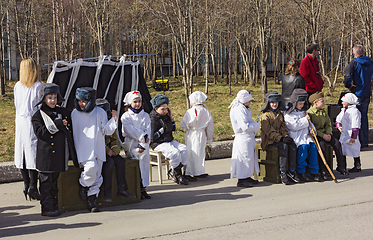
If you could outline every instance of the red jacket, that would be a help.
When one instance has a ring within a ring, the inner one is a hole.
[[[324,82],[321,76],[316,76],[315,72],[320,72],[319,65],[319,63],[316,57],[313,59],[311,55],[308,52],[307,55],[301,62],[300,69],[300,73],[303,78],[304,78],[306,87],[306,91],[310,93],[321,92],[323,88]],[[312,65],[311,63],[310,59],[311,61],[312,59]]]

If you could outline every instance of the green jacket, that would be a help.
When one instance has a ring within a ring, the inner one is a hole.
[[[327,113],[324,109],[317,109],[312,106],[307,110],[308,114],[310,117],[311,121],[314,125],[317,131],[317,136],[323,137],[324,134],[330,134],[331,136],[332,132],[331,121]]]
[[[117,132],[116,131],[111,135],[106,135],[105,137],[106,153],[108,153],[110,149],[114,152],[115,152],[115,155],[117,155],[119,154],[121,150],[121,146],[117,136]]]

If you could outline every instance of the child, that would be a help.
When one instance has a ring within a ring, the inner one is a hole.
[[[149,115],[151,120],[151,141],[150,146],[156,151],[160,151],[166,158],[170,159],[171,168],[168,173],[168,174],[176,183],[184,185],[188,185],[188,180],[186,180],[182,174],[182,168],[187,164],[188,160],[188,153],[187,148],[185,145],[178,142],[173,138],[172,132],[175,131],[175,123],[170,109],[168,108],[169,100],[166,95],[158,94],[151,99],[151,103],[153,108]]]
[[[255,122],[252,120],[251,111],[249,107],[252,96],[247,90],[242,90],[237,93],[237,97],[232,102],[229,107],[230,109],[230,117],[233,129],[235,134],[232,152],[231,169],[231,178],[238,178],[237,187],[253,187],[252,183],[257,185],[258,181],[251,178],[255,172],[258,174],[260,170],[256,154],[255,147],[256,143],[255,138],[255,133],[259,130],[260,126],[259,122]]]
[[[276,92],[270,92],[265,95],[266,106],[259,112],[263,112],[260,118],[261,132],[261,146],[264,151],[269,146],[273,146],[278,147],[279,152],[280,174],[281,180],[284,185],[288,185],[289,183],[288,177],[289,178],[296,183],[300,181],[295,170],[296,170],[297,154],[297,147],[287,131],[284,120],[283,113],[280,109],[281,101],[281,95]]]
[[[96,94],[96,90],[89,87],[76,88],[75,108],[71,114],[73,125],[73,133],[76,151],[79,163],[84,169],[81,174],[79,181],[80,182],[79,195],[82,200],[87,200],[87,207],[90,212],[98,212],[99,210],[96,206],[96,200],[98,196],[102,182],[103,182],[101,174],[102,166],[106,160],[105,143],[104,135],[112,135],[116,129],[117,114],[116,110],[112,110],[113,117],[108,121],[106,112],[101,108],[95,106]]]
[[[352,93],[347,93],[341,98],[343,107],[340,112],[336,119],[336,126],[341,133],[341,135],[339,140],[342,146],[343,155],[353,157],[354,159],[354,167],[348,171],[351,172],[361,172],[360,151],[360,142],[358,137],[361,120],[361,114],[356,105],[358,102],[358,98]]]
[[[342,153],[342,148],[340,142],[332,135],[332,131],[331,122],[329,117],[327,113],[324,109],[325,102],[324,101],[324,96],[322,92],[318,92],[313,94],[309,97],[309,101],[312,105],[307,111],[310,117],[310,119],[314,125],[316,129],[317,139],[323,152],[325,156],[326,147],[326,143],[330,144],[333,148],[335,152],[337,159],[337,171],[344,175],[348,175],[346,168],[346,157]],[[321,176],[324,180],[328,179],[326,174],[327,172],[326,166],[320,161],[319,162]]]
[[[309,122],[310,118],[306,112],[307,106],[306,101],[308,97],[307,92],[303,89],[295,89],[292,94],[290,98],[291,107],[287,111],[285,115],[285,123],[291,138],[292,138],[297,146],[298,151],[297,164],[297,171],[303,181],[310,181],[306,173],[306,169],[307,164],[306,160],[308,157],[308,162],[309,170],[313,177],[313,181],[321,181],[318,172],[319,168],[318,164],[318,160],[317,149],[315,144],[309,134],[310,123]]]
[[[142,181],[141,182],[141,199],[149,199],[151,198],[146,191],[146,188],[149,184],[150,166],[150,162],[149,147],[151,131],[150,120],[148,113],[145,112],[142,107],[142,97],[139,91],[132,91],[127,93],[124,99],[124,104],[128,106],[128,110],[124,113],[121,118],[122,126],[122,133],[125,138],[125,150],[130,157],[134,158],[139,160],[140,169]]]
[[[116,130],[112,135],[105,135],[106,153],[106,162],[103,163],[102,172],[104,188],[104,202],[112,202],[112,198],[111,194],[112,188],[112,176],[115,165],[115,169],[116,167],[117,185],[118,188],[117,195],[118,198],[133,198],[137,197],[128,192],[128,187],[126,179],[125,160],[119,154],[121,150],[121,146],[117,136]],[[101,108],[105,110],[108,116],[109,121],[112,117],[110,110],[110,103],[105,99],[96,99],[96,106]]]
[[[76,155],[72,138],[71,129],[70,113],[67,109],[57,106],[57,103],[60,103],[64,100],[60,94],[58,85],[50,83],[45,83],[41,85],[40,96],[40,101],[35,106],[42,104],[41,109],[36,112],[32,118],[32,122],[35,134],[38,139],[37,143],[36,168],[39,172],[40,189],[41,199],[41,215],[44,216],[54,217],[60,215],[61,211],[58,208],[58,191],[57,182],[60,172],[64,172],[68,167],[69,156],[76,162]]]
[[[189,162],[186,166],[185,177],[190,181],[196,180],[195,176],[196,177],[206,177],[209,175],[205,173],[205,153],[206,143],[212,142],[213,132],[214,134],[213,120],[210,112],[203,106],[203,102],[208,98],[202,91],[197,91],[188,96],[192,107],[186,112],[180,124],[182,128],[187,129],[185,137],[185,142],[188,149]]]

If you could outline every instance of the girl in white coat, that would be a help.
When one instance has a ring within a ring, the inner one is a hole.
[[[260,171],[255,148],[256,143],[255,138],[255,134],[260,128],[260,123],[252,121],[251,111],[249,108],[250,102],[252,99],[252,95],[244,89],[238,92],[236,99],[234,99],[229,107],[231,108],[230,117],[233,129],[235,134],[234,137],[231,165],[231,178],[238,178],[237,187],[253,187],[252,183],[257,185],[258,181],[251,178],[254,174],[254,172],[258,174]]]
[[[127,155],[132,158],[139,160],[140,169],[142,181],[141,184],[141,199],[149,199],[151,198],[146,191],[146,187],[149,185],[150,165],[149,145],[150,141],[151,129],[151,122],[148,113],[145,112],[142,107],[142,99],[141,95],[139,91],[132,91],[127,93],[124,99],[124,105],[129,106],[127,111],[123,114],[121,118],[122,126],[122,133],[125,138],[125,150]]]
[[[210,112],[203,106],[203,102],[208,98],[202,91],[197,91],[192,93],[189,97],[190,102],[192,106],[185,114],[180,124],[182,128],[187,129],[185,137],[185,142],[188,150],[189,160],[186,166],[185,177],[190,181],[196,180],[195,177],[206,177],[209,175],[205,173],[205,150],[206,144],[212,142],[213,133],[214,133],[213,119]]]
[[[35,199],[40,200],[40,195],[37,189],[37,178],[38,174],[36,170],[36,161],[37,139],[34,133],[31,121],[33,115],[40,107],[33,107],[39,100],[39,95],[41,84],[37,79],[37,62],[32,58],[26,58],[21,61],[20,68],[20,81],[15,84],[14,91],[14,102],[16,109],[16,114],[15,123],[16,127],[15,134],[15,143],[14,158],[16,167],[20,169],[21,171],[24,182],[24,187],[23,192],[27,200],[27,195],[29,195],[29,199]]]
[[[341,133],[340,140],[342,147],[342,151],[343,155],[353,157],[354,159],[354,167],[348,171],[350,172],[361,172],[360,153],[360,147],[361,147],[358,135],[359,135],[359,129],[361,125],[361,114],[356,105],[358,102],[358,98],[352,93],[346,93],[341,99],[343,107],[340,112],[336,119],[336,126]]]

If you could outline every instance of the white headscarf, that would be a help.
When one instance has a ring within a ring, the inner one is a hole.
[[[252,100],[252,96],[248,91],[244,90],[240,90],[237,94],[236,98],[233,100],[229,107],[229,108],[233,107],[238,106],[239,103],[244,104]]]
[[[202,104],[205,100],[206,102],[207,97],[203,92],[199,91],[196,91],[192,93],[189,97],[190,102],[196,104]]]
[[[344,95],[341,99],[341,101],[343,101],[348,103],[352,105],[356,105],[358,103],[358,99],[355,94],[352,93],[348,93]]]
[[[142,99],[142,97],[139,91],[130,91],[132,92],[128,92],[125,97],[123,101],[125,105],[131,105],[132,102],[135,98],[140,97],[138,98]]]

